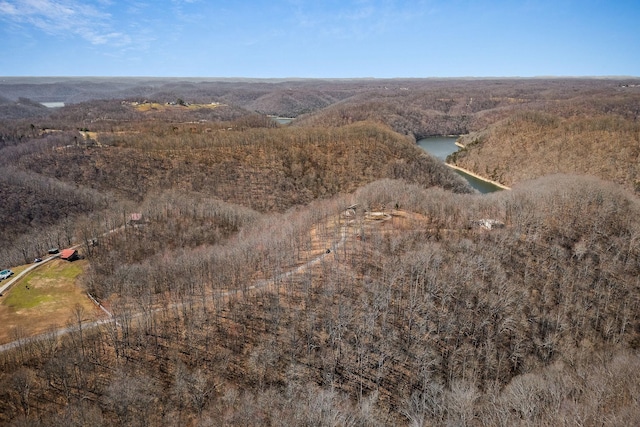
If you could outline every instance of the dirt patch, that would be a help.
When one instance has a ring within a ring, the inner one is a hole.
[[[14,284],[0,299],[0,345],[14,340],[18,337],[27,337],[43,333],[53,328],[66,326],[74,317],[74,308],[79,304],[83,309],[83,320],[94,320],[99,317],[99,312],[77,283],[77,278],[87,266],[87,261],[83,260],[72,262],[55,260],[41,266]]]
[[[152,102],[144,102],[142,103],[132,103],[131,105],[137,110],[143,112],[156,111],[179,110],[185,110],[210,109],[214,109],[223,106],[227,106],[224,104],[217,103],[201,104],[190,104],[186,103],[180,104],[172,103],[168,104],[166,103],[164,104]]]
[[[365,220],[374,221],[381,221],[388,220],[392,218],[391,215],[388,214],[384,212],[366,212],[365,215]]]

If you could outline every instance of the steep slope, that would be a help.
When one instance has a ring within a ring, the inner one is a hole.
[[[640,125],[637,120],[611,114],[561,116],[542,112],[527,112],[514,115],[480,132],[466,136],[460,140],[466,148],[451,156],[450,161],[456,165],[509,186],[530,179],[556,173],[571,173],[592,175],[618,183],[631,190],[640,191]]]
[[[464,182],[440,163],[423,152],[410,141],[382,126],[365,123],[330,131],[319,129],[250,129],[234,131],[212,130],[202,124],[179,128],[160,126],[141,135],[137,132],[98,134],[99,146],[74,146],[23,157],[18,163],[23,169],[102,191],[113,191],[128,199],[140,201],[149,190],[179,188],[201,192],[262,211],[283,210],[321,198],[352,191],[364,184],[382,178],[402,178],[428,186],[437,186],[462,192],[469,191]]]

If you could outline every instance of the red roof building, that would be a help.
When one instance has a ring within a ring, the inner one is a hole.
[[[65,249],[60,252],[60,259],[66,260],[68,261],[72,261],[78,258],[78,254],[77,250],[70,248],[66,249]]]

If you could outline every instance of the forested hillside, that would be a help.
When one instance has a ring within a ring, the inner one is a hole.
[[[6,129],[3,184],[5,203],[0,206],[0,214],[6,219],[0,230],[7,239],[23,239],[24,243],[1,249],[8,260],[25,262],[36,257],[45,243],[34,244],[47,234],[49,246],[59,246],[61,232],[54,227],[72,218],[104,209],[107,200],[114,206],[123,203],[131,205],[142,202],[149,193],[178,190],[192,192],[265,212],[282,212],[289,208],[354,190],[363,185],[381,178],[402,178],[428,187],[438,186],[458,192],[471,192],[465,182],[442,164],[422,151],[409,139],[380,124],[362,123],[328,131],[321,129],[282,128],[265,116],[243,114],[237,117],[237,108],[223,106],[208,110],[210,121],[192,121],[188,117],[202,117],[203,111],[179,106],[168,108],[143,110],[129,103],[100,101],[63,108],[44,120],[46,131],[29,123]],[[72,131],[73,123],[84,132]]]
[[[309,209],[266,218],[200,202],[193,210],[174,196],[149,202],[150,221],[165,225],[111,236],[90,258],[92,267],[84,279],[89,290],[109,302],[117,322],[70,335],[53,347],[50,339],[2,356],[4,389],[1,412],[5,418],[47,419],[46,424],[100,424],[161,425],[181,423],[290,425],[363,424],[559,424],[578,418],[592,424],[628,425],[638,420],[637,353],[640,249],[637,200],[609,183],[576,177],[554,177],[494,197],[454,195],[439,189],[428,190],[399,181],[380,181],[364,187],[350,198],[312,204]],[[216,216],[242,231],[233,239],[212,238],[191,247],[164,244],[168,228],[217,223]],[[312,258],[318,239],[336,244],[334,254],[274,282],[261,282]],[[387,221],[367,221],[362,210],[333,223],[353,201],[364,207],[400,206]],[[506,228],[495,230],[468,229],[469,220],[489,216],[505,220]],[[343,227],[347,238],[338,245]]]
[[[12,101],[0,95],[0,118],[14,119],[18,119],[26,117],[39,117],[46,116],[48,112],[46,107],[27,98],[20,97],[16,101]]]
[[[48,333],[30,338],[27,325],[12,325],[0,347],[0,424],[17,426],[312,425],[386,426],[637,425],[640,421],[640,203],[637,194],[639,96],[616,80],[405,80],[164,82],[94,80],[85,86],[42,81],[46,95],[68,93],[66,100],[105,94],[47,112],[0,121],[0,236],[8,243],[0,249],[0,267],[22,268],[49,248],[76,246],[84,260],[68,264],[82,270],[75,284],[102,305],[93,313],[71,306],[67,322],[51,322]],[[451,161],[515,187],[485,196],[473,192],[458,175],[415,145],[415,137],[469,132],[459,140],[467,146]],[[2,316],[23,316],[48,307],[45,298],[20,305],[16,295],[51,292],[52,270],[0,296]],[[21,81],[5,98],[38,94],[38,85]],[[291,125],[282,126],[264,114],[299,116]]]
[[[622,82],[613,80],[531,79],[485,80],[417,80],[385,82],[312,114],[301,116],[295,123],[302,126],[338,126],[364,120],[384,122],[400,133],[413,135],[417,138],[434,135],[459,135],[481,130],[505,117],[521,111],[552,111],[552,114],[560,115],[579,112],[583,114],[590,114],[597,111],[607,114],[621,114],[632,118],[638,115],[638,97],[637,88],[622,87]]]
[[[460,141],[466,148],[452,156],[450,162],[509,186],[516,183],[554,173],[577,173],[595,176],[618,183],[633,191],[640,192],[640,91],[613,99],[596,98],[589,105],[577,106],[573,101],[556,104],[544,111],[529,111],[516,113],[480,131],[463,136]]]

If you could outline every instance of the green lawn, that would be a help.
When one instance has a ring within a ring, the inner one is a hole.
[[[79,304],[84,307],[85,320],[94,320],[100,313],[86,295],[77,282],[77,277],[88,267],[88,261],[84,260],[69,262],[57,259],[42,265],[17,282],[0,299],[0,322],[3,326],[0,330],[0,343],[6,343],[12,339],[14,331],[19,328],[23,336],[30,336],[48,331],[52,328],[64,326],[73,318],[73,309]]]
[[[33,308],[44,303],[55,301],[61,299],[61,294],[66,294],[65,289],[58,286],[58,284],[61,280],[73,283],[82,270],[80,263],[72,263],[61,261],[53,261],[36,269],[14,285],[7,294],[3,304],[17,310]]]
[[[43,303],[51,301],[54,297],[45,290],[31,287],[27,288],[23,280],[20,283],[13,286],[7,296],[3,301],[3,304],[16,310],[26,309],[35,307]]]

